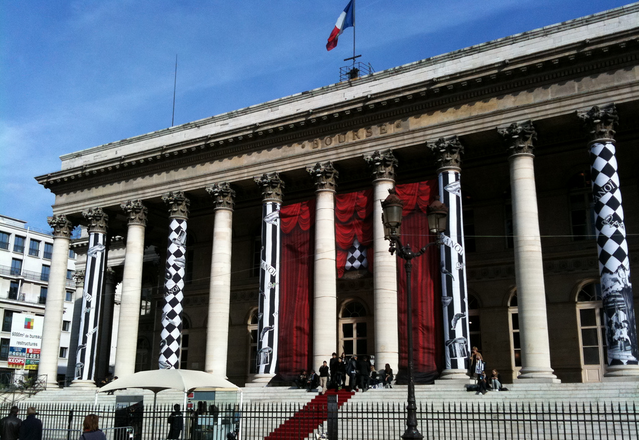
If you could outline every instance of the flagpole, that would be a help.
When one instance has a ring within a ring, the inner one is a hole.
[[[356,48],[356,40],[355,36],[356,28],[356,9],[355,11],[356,4],[356,0],[353,0],[353,68],[355,64]]]
[[[176,54],[175,68],[174,81],[174,86],[173,103],[172,118],[172,122],[171,126],[175,125],[174,124],[175,105],[176,89],[177,68],[178,60],[178,55]]]

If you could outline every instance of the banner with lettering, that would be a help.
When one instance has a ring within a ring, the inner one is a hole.
[[[9,368],[37,370],[39,364],[42,334],[43,330],[43,317],[19,313],[14,313],[12,319],[11,333],[8,364]]]

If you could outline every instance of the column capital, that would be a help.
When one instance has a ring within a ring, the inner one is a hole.
[[[80,288],[84,283],[85,275],[85,271],[83,270],[76,270],[72,276],[74,281],[75,281],[76,287],[76,288]]]
[[[233,210],[235,202],[234,201],[236,193],[231,187],[229,182],[221,182],[219,183],[215,183],[208,186],[205,189],[209,195],[213,198],[213,202],[216,210],[221,209]]]
[[[330,161],[322,164],[318,162],[313,166],[307,166],[306,169],[309,174],[313,179],[316,187],[316,191],[331,191],[335,192],[337,185],[336,181],[339,176],[339,172],[334,168],[333,163]]]
[[[434,142],[429,142],[428,146],[435,155],[438,163],[439,164],[438,171],[442,171],[445,169],[451,169],[459,171],[461,166],[462,156],[464,153],[464,147],[457,136],[454,136],[446,138],[441,138]]]
[[[262,189],[263,202],[271,202],[282,203],[283,198],[283,194],[282,190],[285,188],[285,184],[277,172],[273,172],[254,177],[254,180],[258,187]]]
[[[578,111],[576,115],[581,119],[583,127],[590,137],[589,141],[594,142],[600,140],[610,140],[614,141],[614,137],[616,133],[616,128],[618,125],[618,117],[616,107],[613,103],[605,106],[593,106],[589,111]]]
[[[66,215],[55,215],[47,219],[48,223],[53,229],[53,238],[65,238],[69,239],[74,228],[72,222],[67,219]]]
[[[531,120],[519,123],[513,123],[504,128],[497,128],[498,132],[502,137],[506,144],[511,156],[514,155],[525,154],[532,155],[534,147],[533,143],[537,138],[537,133]]]
[[[391,180],[395,181],[395,169],[398,165],[398,162],[390,149],[383,152],[376,151],[371,155],[364,155],[364,159],[372,169],[372,172],[375,180],[380,179]]]
[[[89,222],[88,229],[88,233],[106,233],[108,228],[108,224],[109,216],[104,212],[102,208],[98,207],[94,207],[89,209],[82,212],[83,217]]]
[[[141,200],[137,199],[138,200],[130,200],[120,204],[121,209],[124,210],[128,217],[128,225],[139,225],[146,226],[147,220],[148,209],[143,205]]]
[[[190,201],[185,195],[183,191],[173,191],[162,195],[162,199],[169,207],[169,218],[174,219],[188,219],[190,203]]]

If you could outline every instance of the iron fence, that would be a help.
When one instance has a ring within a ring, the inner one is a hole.
[[[424,438],[436,440],[504,439],[513,440],[579,440],[583,439],[620,440],[639,440],[639,411],[634,403],[573,403],[471,402],[465,403],[421,403],[417,409],[418,427]],[[383,402],[349,402],[337,410],[329,405],[311,407],[300,404],[274,402],[270,403],[245,403],[241,407],[231,404],[183,412],[184,428],[180,434],[180,440],[227,440],[237,433],[239,440],[253,440],[316,439],[323,433],[331,440],[377,440],[400,439],[405,429],[406,412],[405,403]],[[43,422],[45,430],[44,440],[78,440],[84,417],[92,413],[100,416],[100,428],[106,431],[109,440],[149,440],[166,439],[169,429],[168,419],[172,411],[172,405],[150,406],[134,405],[122,408],[84,404],[50,404],[37,405],[38,416]],[[26,414],[26,408],[21,407],[20,415]],[[0,411],[8,412],[8,406],[3,406]]]

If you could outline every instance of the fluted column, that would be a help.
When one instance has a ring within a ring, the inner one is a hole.
[[[261,239],[262,247],[261,251],[258,310],[257,374],[253,382],[266,384],[274,375],[278,360],[279,318],[280,266],[281,248],[280,208],[282,201],[282,191],[285,186],[278,173],[274,172],[255,177],[254,181],[262,191],[262,226]]]
[[[229,327],[231,280],[232,232],[232,222],[235,192],[227,181],[207,187],[206,190],[214,200],[214,219],[210,282],[205,363],[205,371],[226,379]]]
[[[396,257],[388,252],[388,244],[384,238],[384,232],[382,220],[382,208],[381,203],[389,194],[388,190],[395,187],[395,169],[398,163],[391,150],[383,152],[376,151],[372,155],[363,157],[372,169],[374,194],[373,199],[373,235],[374,257],[373,261],[374,293],[374,322],[375,344],[375,364],[382,367],[388,362],[394,371],[398,371],[399,357],[398,315],[397,292],[397,266]]]
[[[117,283],[115,270],[107,267],[105,273],[104,295],[103,295],[99,342],[98,355],[98,362],[96,372],[96,382],[99,383],[109,375],[109,365],[111,346],[111,339],[113,327],[114,303],[115,291]]]
[[[162,316],[162,327],[160,343],[159,369],[168,369],[179,368],[182,326],[183,295],[186,259],[187,221],[190,203],[182,191],[168,193],[162,196],[163,201],[168,205],[170,222],[168,239],[165,282],[165,301]]]
[[[78,342],[81,314],[82,314],[82,301],[84,286],[85,270],[75,270],[73,277],[76,285],[76,289],[74,293],[73,302],[74,305],[68,354],[67,369],[65,377],[65,381],[68,385],[75,377],[76,359],[76,354]]]
[[[606,331],[607,361],[608,367],[604,377],[611,379],[639,380],[638,347],[632,285],[630,279],[630,267],[623,206],[617,165],[615,139],[615,130],[618,123],[618,117],[614,104],[602,107],[594,107],[587,112],[578,113],[589,134],[589,148],[591,163],[591,176],[595,215],[595,230],[597,243],[603,307]]]
[[[140,200],[132,200],[121,204],[121,208],[127,213],[128,222],[125,257],[123,273],[121,298],[117,340],[116,357],[114,376],[122,377],[134,373],[135,369],[141,297],[144,250],[144,240],[147,217],[147,209]]]
[[[66,276],[67,270],[70,238],[74,225],[63,215],[56,215],[48,218],[48,223],[53,229],[53,245],[46,306],[44,319],[40,361],[38,374],[47,376],[47,387],[58,387],[57,378],[60,337],[66,291]]]
[[[499,130],[509,149],[510,174],[514,239],[515,270],[517,290],[522,362],[521,374],[518,379],[545,382],[558,380],[551,369],[542,254],[535,183],[533,145],[537,135],[531,121],[519,124],[514,123],[507,127]]]
[[[79,329],[78,344],[76,351],[76,368],[72,386],[95,387],[95,376],[97,364],[99,330],[100,324],[99,320],[104,284],[104,273],[106,265],[106,237],[108,217],[101,208],[95,207],[81,213],[89,223],[88,227],[89,239],[83,293],[82,310]]]
[[[314,295],[313,318],[313,359],[312,364],[316,369],[331,358],[332,353],[337,351],[337,287],[335,225],[335,203],[336,181],[339,176],[338,172],[333,166],[332,161],[322,164],[318,163],[313,166],[307,167],[307,171],[314,180],[316,191],[315,246],[314,267]]]
[[[457,136],[449,138],[442,139],[430,144],[429,148],[435,153],[439,166],[438,170],[439,198],[449,209],[448,222],[443,241],[444,245],[440,246],[442,298],[445,353],[445,368],[439,379],[468,379],[465,361],[470,352],[465,249],[463,226],[463,212],[460,181],[461,161],[464,149]]]

